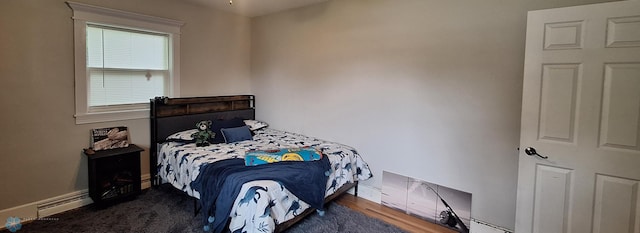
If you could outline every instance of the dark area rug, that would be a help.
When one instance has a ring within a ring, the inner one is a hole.
[[[158,188],[149,189],[135,199],[104,208],[99,208],[93,205],[88,206],[51,216],[43,220],[37,220],[22,225],[21,229],[17,230],[18,233],[35,232],[131,232],[191,232],[204,233],[201,226],[201,215],[194,216],[193,200],[184,194],[168,186],[162,186]],[[324,216],[313,213],[286,231],[288,233],[325,233],[338,232],[361,233],[388,232],[405,232],[394,226],[352,210],[346,207],[333,203],[328,205]],[[9,232],[6,228],[2,233]]]

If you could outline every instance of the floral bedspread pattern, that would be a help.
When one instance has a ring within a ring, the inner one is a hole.
[[[158,173],[164,183],[169,183],[193,197],[200,198],[200,194],[190,186],[191,182],[196,179],[199,174],[200,165],[230,158],[243,158],[246,151],[251,150],[272,150],[282,148],[312,147],[317,149],[327,156],[331,164],[332,169],[326,187],[326,196],[330,195],[343,185],[358,180],[365,180],[371,178],[372,174],[368,166],[354,148],[344,145],[298,134],[266,128],[255,132],[252,140],[226,144],[215,144],[205,147],[196,147],[194,143],[168,142],[164,143],[158,147]],[[272,232],[277,224],[291,219],[309,208],[308,204],[300,200],[292,194],[280,183],[270,180],[259,180],[245,183],[236,199],[231,212],[231,219],[230,228],[231,232]]]

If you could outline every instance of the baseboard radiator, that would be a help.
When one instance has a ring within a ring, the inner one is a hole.
[[[0,210],[0,220],[4,221],[11,217],[16,217],[20,219],[22,223],[38,220],[55,220],[51,218],[46,218],[52,215],[82,207],[93,203],[92,199],[90,198],[88,189],[86,189],[77,191],[46,199],[6,209]],[[150,174],[143,174],[141,177],[141,186],[143,190],[150,187]],[[5,225],[0,225],[0,230],[5,229]]]

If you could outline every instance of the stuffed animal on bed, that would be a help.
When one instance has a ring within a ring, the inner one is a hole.
[[[208,120],[204,121],[201,121],[196,124],[198,130],[199,131],[192,134],[193,139],[195,139],[196,145],[198,147],[202,147],[210,145],[209,140],[210,139],[214,138],[215,134],[211,129],[212,122]]]

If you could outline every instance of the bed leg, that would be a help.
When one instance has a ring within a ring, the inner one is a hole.
[[[150,179],[151,183],[152,188],[153,187],[157,187],[159,184],[158,177],[154,175],[152,175]]]
[[[354,196],[356,196],[357,198],[358,194],[358,184],[356,181],[356,184],[354,188]]]
[[[198,206],[198,199],[194,198],[193,197],[194,203],[194,217],[198,215],[199,211],[201,210],[201,206]]]

